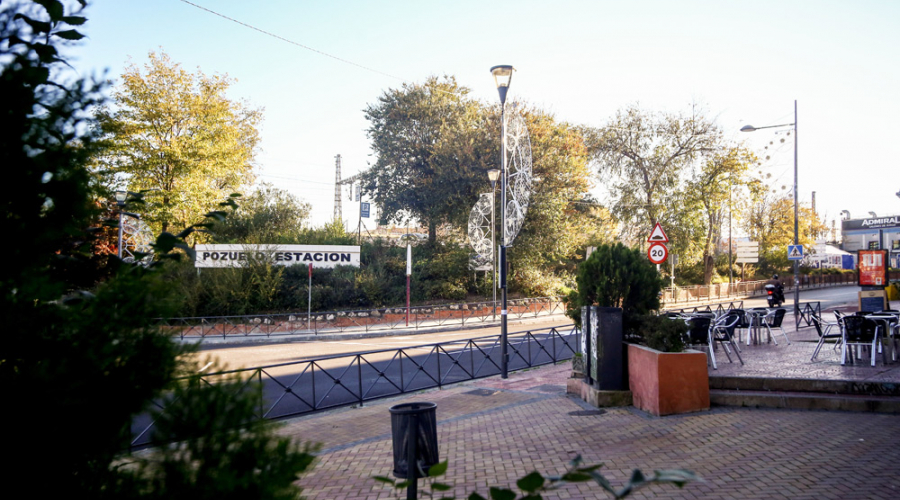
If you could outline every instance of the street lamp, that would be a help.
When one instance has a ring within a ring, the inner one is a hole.
[[[496,317],[496,305],[497,299],[496,295],[497,285],[497,257],[495,213],[495,192],[496,184],[500,176],[501,171],[498,169],[490,169],[487,173],[492,188],[491,197],[491,225],[492,245],[491,249],[493,278],[493,316]]]
[[[751,132],[763,129],[781,127],[792,126],[794,130],[794,183],[793,187],[794,195],[794,246],[799,245],[798,192],[798,165],[797,102],[795,99],[794,104],[794,123],[757,127],[747,125],[741,128],[741,132]],[[799,260],[794,260],[793,271],[794,269],[794,310],[795,322],[799,320],[799,316],[800,312],[799,307]]]
[[[500,170],[501,196],[501,240],[499,260],[500,282],[502,300],[501,309],[501,378],[508,379],[507,325],[507,270],[506,247],[506,192],[507,174],[506,170],[507,158],[505,135],[505,103],[514,68],[510,65],[499,65],[491,68],[491,72],[494,78],[501,102],[501,166]]]
[[[128,191],[115,191],[115,197],[119,210],[118,233],[118,258],[121,259],[123,252],[123,216],[125,203],[128,195]]]
[[[842,220],[849,219],[850,219],[851,215],[849,211],[845,210],[842,210],[840,213]]]

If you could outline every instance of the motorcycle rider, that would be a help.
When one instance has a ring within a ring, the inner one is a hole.
[[[783,303],[785,299],[784,298],[784,286],[778,275],[774,274],[771,280],[768,281],[767,284],[771,284],[775,286],[775,298],[777,302]]]

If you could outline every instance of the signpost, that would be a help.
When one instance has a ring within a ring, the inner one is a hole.
[[[652,263],[659,265],[666,261],[668,254],[668,250],[665,244],[661,243],[654,243],[649,246],[647,254],[649,259]]]
[[[662,243],[666,243],[670,241],[659,223],[656,224],[650,235],[647,240],[649,243],[653,243],[657,242]]]
[[[663,229],[659,223],[656,223],[647,240],[650,245],[647,252],[648,257],[650,261],[658,266],[667,260],[668,254],[667,246],[665,245],[669,240]]]
[[[758,263],[759,251],[759,243],[752,241],[738,241],[736,244],[736,258],[735,262],[743,264],[746,263]]]
[[[803,245],[788,245],[788,259],[791,260],[798,260],[798,261],[803,259]]]
[[[410,325],[409,324],[410,304],[410,285],[412,266],[412,257],[411,246],[409,243],[407,246],[407,258],[406,275],[407,279],[406,296],[406,304],[407,308],[406,317],[406,326]]]
[[[307,330],[311,332],[310,322],[311,318],[311,290],[313,271],[313,264],[309,262],[308,269],[309,284],[308,291],[308,322],[307,320],[308,326]]]

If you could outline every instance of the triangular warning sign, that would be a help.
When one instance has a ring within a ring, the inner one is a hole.
[[[652,243],[653,242],[670,242],[667,236],[658,222],[652,231],[649,236],[647,241]]]
[[[797,259],[802,258],[802,253],[801,246],[797,245],[790,245],[789,259]]]

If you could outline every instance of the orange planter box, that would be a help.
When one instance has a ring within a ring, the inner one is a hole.
[[[698,351],[687,351],[679,353],[664,353],[639,345],[627,344],[629,383],[633,398],[633,406],[658,416],[708,410],[710,406],[709,383],[706,354]]]

